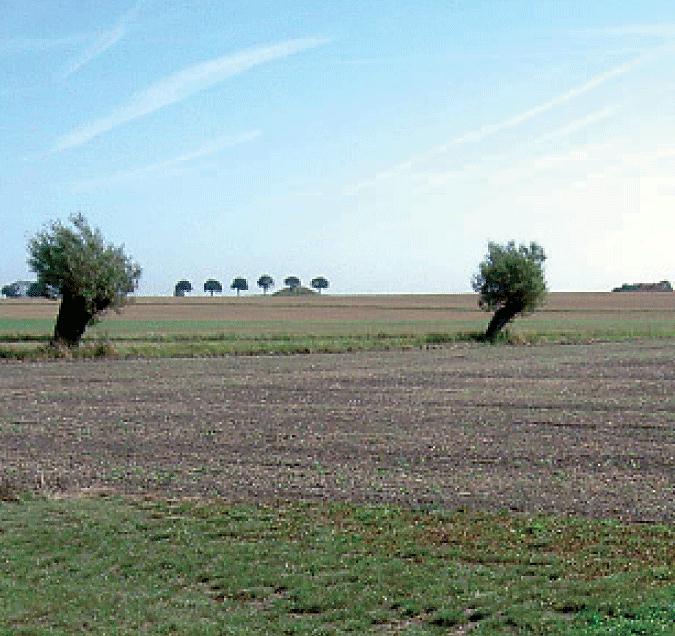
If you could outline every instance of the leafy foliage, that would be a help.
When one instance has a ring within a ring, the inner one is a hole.
[[[272,277],[267,274],[262,274],[257,281],[257,286],[263,289],[263,292],[266,294],[269,289],[274,287],[275,283]]]
[[[58,291],[51,287],[41,282],[38,281],[31,283],[26,292],[26,296],[33,298],[43,298],[54,299],[58,297]]]
[[[522,311],[531,311],[541,304],[545,296],[546,288],[543,271],[543,264],[546,259],[543,248],[533,242],[528,246],[523,244],[516,246],[513,240],[503,246],[491,241],[488,246],[488,253],[479,266],[479,271],[472,281],[473,290],[480,294],[479,304],[483,309],[492,311],[508,304],[516,304],[522,307]]]
[[[546,259],[543,248],[533,241],[529,246],[522,244],[517,246],[513,240],[504,245],[490,242],[488,246],[488,253],[479,266],[479,270],[472,280],[472,288],[480,294],[479,306],[486,311],[496,311],[486,333],[486,337],[491,339],[518,314],[534,311],[539,306],[543,303],[547,290],[544,276],[543,265]]]
[[[184,279],[177,282],[174,289],[174,296],[179,297],[183,297],[187,293],[191,292],[193,289],[192,284],[187,280]]]
[[[329,288],[329,282],[324,276],[320,276],[313,279],[310,284],[312,288],[319,290],[319,293],[321,293],[321,290]]]
[[[612,288],[612,292],[641,292],[646,291],[669,292],[673,292],[673,287],[669,280],[665,280],[655,283],[624,283],[619,287]]]
[[[3,286],[0,292],[8,298],[19,298],[23,297],[36,298],[42,297],[47,298],[54,299],[58,297],[58,290],[41,282],[33,281],[18,280],[7,285]]]
[[[204,292],[209,292],[213,297],[214,292],[218,293],[222,293],[222,284],[218,281],[214,279],[208,279],[204,284]]]
[[[242,291],[248,291],[248,283],[246,279],[242,277],[236,277],[232,282],[230,288],[237,291],[237,296]]]
[[[21,294],[20,288],[17,282],[8,284],[2,287],[1,292],[5,297],[10,298],[15,298],[20,296]]]
[[[124,305],[127,295],[135,289],[141,274],[141,267],[124,253],[123,246],[106,244],[100,231],[91,227],[82,214],[70,217],[72,227],[57,221],[51,223],[28,242],[29,266],[37,275],[37,282],[45,289],[51,288],[62,297],[62,301],[53,339],[71,346],[77,344],[88,325],[95,321],[97,315],[108,309],[118,309]]]
[[[141,267],[124,253],[123,247],[105,243],[100,230],[92,228],[81,213],[70,217],[72,228],[55,220],[29,241],[28,248],[29,253],[28,264],[37,275],[40,284],[54,288],[59,294],[84,298],[88,310],[95,314],[107,309],[120,308],[125,302],[127,295],[135,290],[141,274]]]
[[[294,288],[300,287],[301,283],[300,279],[298,277],[294,276],[289,276],[284,280],[284,284],[291,289],[296,289]]]

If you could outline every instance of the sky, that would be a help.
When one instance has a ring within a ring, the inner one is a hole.
[[[321,274],[330,281],[329,293],[465,293],[490,241],[539,242],[547,252],[546,277],[552,291],[603,291],[625,282],[675,281],[675,3],[670,0],[547,0],[540,2],[509,0],[199,0],[0,0],[0,284],[32,277],[26,262],[26,242],[47,223],[79,212],[143,266],[139,294],[170,295],[177,280],[187,278],[200,293],[206,278],[218,278],[228,289],[233,277],[246,276],[252,289],[261,273],[270,273],[279,286],[286,276],[296,275],[306,282]]]

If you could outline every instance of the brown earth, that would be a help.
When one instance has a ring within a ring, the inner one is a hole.
[[[0,364],[0,476],[5,489],[33,487],[54,491],[101,489],[123,493],[219,497],[232,501],[334,500],[396,503],[406,505],[555,512],[632,520],[674,522],[675,342],[668,340],[636,343],[519,347],[460,345],[424,350],[305,356]]]
[[[320,295],[297,297],[250,296],[242,297],[189,297],[183,298],[161,297],[136,297],[121,314],[109,313],[105,320],[227,320],[250,321],[295,320],[301,321],[384,320],[459,320],[486,319],[486,314],[478,310],[476,294],[388,295],[350,296]],[[563,317],[572,319],[597,314],[618,318],[643,314],[647,317],[656,314],[672,316],[675,311],[675,294],[639,292],[615,294],[617,293],[549,293],[546,305],[535,315],[545,318]],[[0,299],[0,318],[55,318],[59,302],[28,299]]]

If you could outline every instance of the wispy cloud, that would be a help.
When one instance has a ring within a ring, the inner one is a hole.
[[[592,91],[611,80],[627,74],[641,64],[663,49],[660,48],[618,65],[555,97],[515,115],[498,122],[486,125],[467,132],[443,144],[436,146],[425,152],[414,156],[394,166],[352,186],[345,191],[346,194],[355,194],[384,180],[389,180],[409,171],[418,165],[430,161],[447,153],[456,147],[464,144],[480,142],[503,131],[517,127],[537,117]]]
[[[325,44],[328,40],[320,38],[300,38],[266,46],[255,47],[193,65],[160,80],[132,96],[130,100],[107,116],[80,127],[57,140],[51,149],[53,153],[85,144],[98,136],[126,123],[154,112],[162,108],[183,100],[226,79],[268,62],[282,58]]]
[[[226,149],[253,141],[263,134],[258,130],[252,130],[234,136],[230,135],[218,137],[186,153],[169,159],[128,170],[118,172],[99,178],[90,179],[78,182],[74,187],[74,191],[83,191],[90,190],[140,178],[159,173],[174,173],[175,169],[202,158],[214,155]]]
[[[140,2],[138,2],[120,18],[112,29],[102,32],[96,39],[93,44],[86,49],[80,56],[63,71],[62,79],[66,79],[81,69],[113,46],[127,34],[137,15],[140,7]]]
[[[648,37],[671,38],[675,37],[675,23],[670,23],[648,24],[635,24],[619,25],[593,29],[583,31],[584,34],[623,37],[631,36],[640,37]]]
[[[535,143],[543,143],[562,139],[591,126],[612,116],[616,111],[617,107],[607,107],[595,111],[574,120],[563,126],[542,135],[533,141]]]
[[[17,53],[44,52],[61,48],[70,48],[78,45],[86,41],[91,36],[86,34],[72,34],[72,35],[56,38],[18,38],[0,39],[0,54],[7,53]]]

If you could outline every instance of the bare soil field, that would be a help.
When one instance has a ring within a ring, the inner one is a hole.
[[[314,500],[399,503],[408,506],[469,507],[490,510],[544,511],[644,521],[674,521],[675,341],[662,340],[627,343],[498,347],[465,343],[421,350],[282,357],[267,356],[202,359],[121,360],[0,364],[0,475],[6,486],[75,492],[87,489],[168,496],[216,497],[235,502]]]

